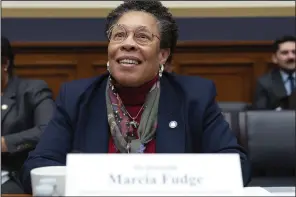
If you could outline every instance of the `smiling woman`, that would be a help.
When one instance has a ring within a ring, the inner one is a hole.
[[[108,48],[109,70],[113,78],[122,85],[127,86],[138,86],[153,79],[166,62],[170,55],[174,51],[177,40],[177,27],[175,22],[171,20],[167,20],[171,15],[166,13],[167,9],[163,9],[163,12],[157,13],[151,10],[152,13],[147,13],[140,11],[143,8],[134,6],[136,7],[131,11],[126,13],[125,7],[119,7],[107,16],[107,26],[108,38],[110,41]]]
[[[198,77],[181,76],[164,72],[163,65],[173,56],[178,36],[178,27],[172,15],[167,8],[158,1],[125,1],[107,15],[106,34],[109,40],[108,45],[108,54],[107,73],[98,77],[69,82],[63,85],[56,100],[56,111],[41,140],[24,165],[22,176],[22,181],[27,192],[31,192],[30,171],[34,168],[45,166],[66,165],[66,157],[69,152],[92,153],[115,153],[120,154],[135,153],[236,153],[240,155],[244,185],[250,181],[250,167],[246,151],[239,145],[234,133],[230,129],[216,102],[216,92],[214,82]]]

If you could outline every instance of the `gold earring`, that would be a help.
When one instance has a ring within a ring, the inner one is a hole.
[[[163,64],[160,64],[159,73],[159,77],[162,77],[162,75],[164,68]]]

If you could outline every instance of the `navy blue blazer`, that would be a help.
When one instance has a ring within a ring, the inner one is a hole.
[[[225,120],[215,100],[216,94],[215,84],[209,80],[191,76],[183,76],[165,73],[161,79],[161,91],[158,116],[158,127],[156,133],[156,153],[239,153],[241,159],[243,179],[245,185],[250,181],[250,167],[246,152],[238,143],[234,134],[230,129],[229,125]],[[56,100],[56,109],[52,119],[45,130],[35,150],[31,152],[23,167],[21,178],[25,191],[31,193],[30,171],[34,168],[45,166],[62,165],[66,165],[66,154],[71,152],[88,153],[108,153],[109,129],[107,118],[105,95],[106,82],[108,78],[107,74],[95,78],[78,80],[66,83],[62,85],[59,95]],[[173,129],[168,126],[171,121],[177,121],[177,127]]]

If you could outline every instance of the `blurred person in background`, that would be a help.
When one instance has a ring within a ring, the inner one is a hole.
[[[27,157],[30,150],[34,149],[39,140],[42,131],[49,121],[52,116],[54,104],[51,91],[44,81],[38,80],[21,79],[14,75],[14,54],[8,38],[2,36],[1,39],[1,164],[2,178],[1,194],[18,194],[23,192],[18,176],[20,169]]]
[[[272,62],[277,66],[269,72],[258,79],[256,87],[254,99],[253,104],[253,109],[262,110],[279,110],[289,108],[289,101],[290,99],[291,94],[294,99],[296,84],[295,64],[296,64],[295,54],[296,36],[284,36],[274,41],[273,47]]]

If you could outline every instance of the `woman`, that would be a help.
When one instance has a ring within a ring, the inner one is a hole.
[[[9,42],[7,38],[1,36],[1,153],[1,159],[2,181],[1,193],[10,193],[14,194],[19,193],[23,193],[18,177],[19,171],[24,162],[27,157],[30,150],[34,149],[37,144],[43,128],[48,122],[52,116],[54,103],[53,104],[52,93],[44,81],[21,79],[13,75],[14,61],[14,56]]]
[[[237,140],[224,119],[215,101],[216,94],[214,85],[211,81],[197,77],[190,77],[173,75],[163,71],[163,66],[168,58],[173,55],[178,35],[178,28],[167,8],[158,1],[127,1],[111,12],[107,18],[106,32],[109,40],[108,53],[107,74],[95,78],[73,81],[62,86],[56,104],[56,110],[36,149],[30,155],[23,168],[22,181],[27,192],[31,192],[30,175],[30,170],[37,167],[56,165],[66,165],[66,154],[71,152],[92,153],[196,153],[202,152],[207,153],[240,153],[245,185],[249,180],[249,162],[243,149],[237,144]]]

